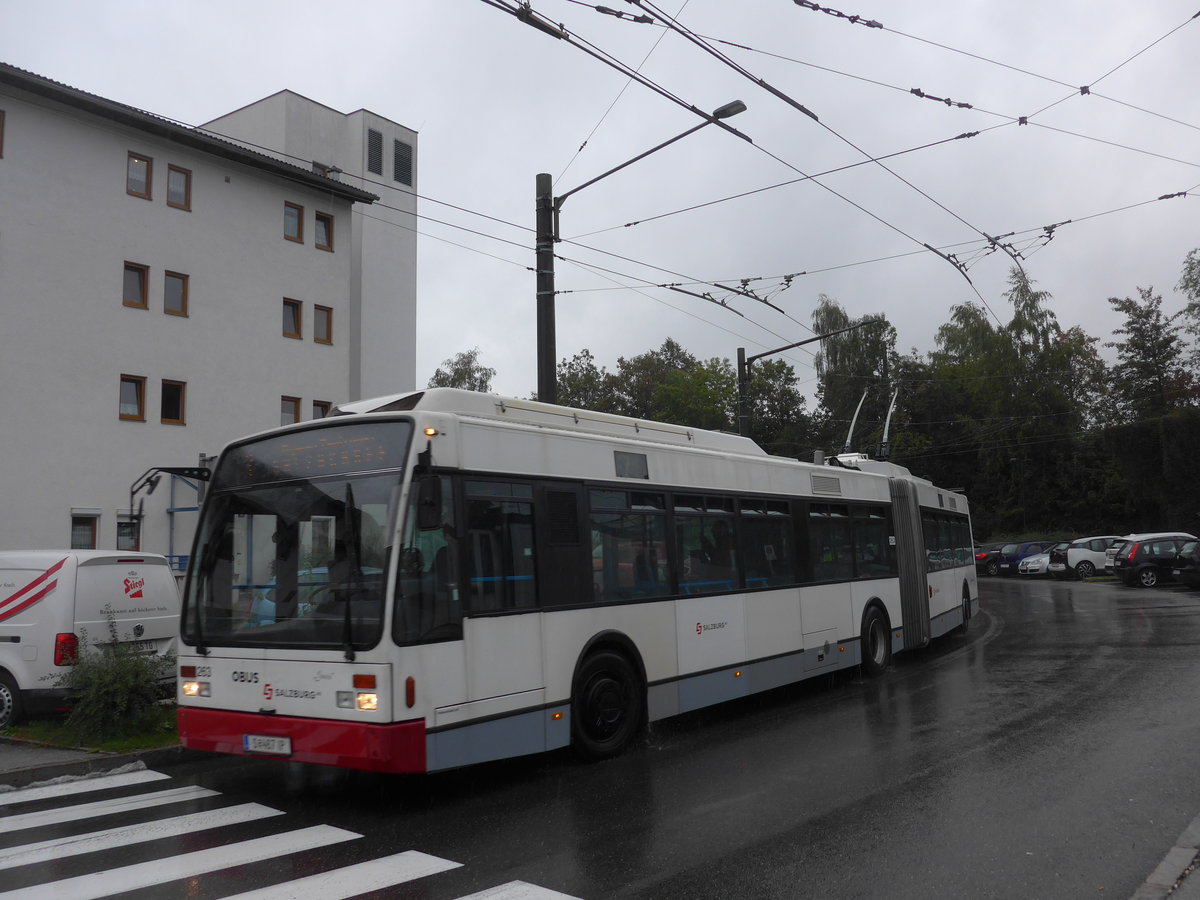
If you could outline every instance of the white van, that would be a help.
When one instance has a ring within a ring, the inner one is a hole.
[[[16,721],[25,713],[43,713],[67,708],[67,692],[55,686],[59,677],[85,647],[80,646],[86,633],[87,644],[94,647],[111,642],[108,614],[110,609],[119,642],[132,644],[143,652],[161,654],[173,652],[178,631],[179,595],[174,576],[165,556],[125,551],[41,550],[33,551],[0,551],[0,729]]]

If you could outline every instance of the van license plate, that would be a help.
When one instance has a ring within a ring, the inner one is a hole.
[[[244,749],[248,752],[275,755],[291,755],[292,751],[290,737],[285,737],[245,734],[243,738]]]

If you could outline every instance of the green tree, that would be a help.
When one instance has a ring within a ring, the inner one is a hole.
[[[748,385],[746,391],[750,420],[750,436],[771,454],[800,457],[809,455],[814,448],[812,420],[807,411],[805,397],[800,393],[794,368],[784,360],[776,359],[757,360],[750,368]]]
[[[1104,345],[1117,349],[1118,363],[1113,369],[1113,377],[1116,388],[1110,396],[1124,422],[1160,416],[1172,409],[1182,405],[1181,400],[1188,395],[1192,383],[1181,360],[1184,347],[1177,320],[1182,313],[1165,314],[1162,309],[1162,298],[1150,288],[1138,287],[1140,302],[1129,298],[1110,297],[1108,302],[1126,318],[1121,328],[1114,329],[1114,335],[1123,335],[1125,339],[1112,341]]]
[[[603,366],[597,366],[592,354],[587,348],[568,360],[562,360],[557,367],[557,381],[558,403],[562,405],[602,412],[617,412],[619,407],[616,377]]]
[[[695,364],[691,369],[675,369],[668,371],[665,379],[654,391],[653,405],[659,419],[671,423],[712,430],[734,431],[737,388],[736,373],[728,359],[713,359]]]
[[[461,351],[454,356],[443,361],[429,381],[427,387],[450,387],[486,393],[491,390],[491,381],[496,373],[496,369],[483,366],[479,359],[480,349],[476,347],[468,351]]]
[[[648,351],[628,359],[622,357],[618,359],[616,377],[617,412],[631,417],[654,420],[664,419],[663,411],[656,404],[656,395],[661,385],[666,384],[672,372],[689,372],[698,365],[697,359],[671,338],[666,338],[659,349]]]

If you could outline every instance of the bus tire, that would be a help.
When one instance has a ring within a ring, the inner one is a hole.
[[[891,662],[891,628],[886,614],[879,606],[871,605],[864,611],[861,635],[861,664],[864,674],[872,678],[881,676]]]
[[[968,589],[964,584],[962,604],[962,623],[959,630],[965,636],[969,632],[971,617],[971,603]]]
[[[617,756],[630,744],[641,728],[644,715],[645,695],[636,669],[626,656],[613,650],[603,649],[589,655],[578,669],[572,696],[571,710],[572,747],[577,754],[588,761],[597,761]]]
[[[22,710],[20,693],[15,683],[6,671],[0,670],[0,731],[18,722],[22,714]]]

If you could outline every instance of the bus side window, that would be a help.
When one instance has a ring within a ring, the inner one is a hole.
[[[422,498],[415,484],[410,494],[409,515],[404,528],[405,540],[398,554],[396,640],[400,644],[423,643],[462,639],[462,611],[459,581],[460,561],[459,542],[455,525],[452,479],[443,476],[440,480],[440,525],[421,530],[419,504]]]
[[[468,492],[489,493],[487,497],[471,496],[467,503],[467,532],[470,593],[468,599],[469,612],[478,612],[534,608],[537,604],[532,487],[528,485],[481,482],[468,482]]]
[[[741,555],[745,571],[746,588],[751,589],[795,583],[793,540],[793,528],[789,505],[786,501],[750,499],[743,499],[740,504]]]

